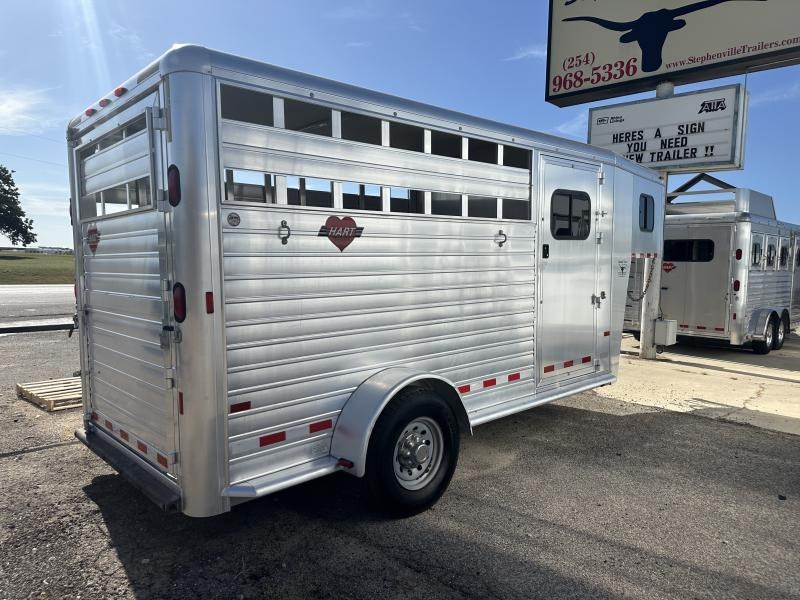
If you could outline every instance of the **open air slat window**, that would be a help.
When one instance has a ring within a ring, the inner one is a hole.
[[[378,211],[382,211],[382,206],[381,187],[377,185],[363,184],[344,182],[342,186],[343,209],[352,209]]]
[[[390,191],[390,212],[420,214],[424,214],[424,192],[420,190],[392,187]]]
[[[468,216],[472,217],[491,218],[497,218],[497,199],[493,197],[477,196],[469,196],[468,201]]]
[[[461,195],[457,194],[438,192],[431,193],[431,214],[437,215],[458,216],[462,216],[462,208]]]
[[[252,171],[225,169],[225,197],[227,201],[266,203],[272,204],[276,203],[275,175]]]
[[[462,138],[457,135],[431,130],[431,153],[435,155],[456,158],[462,158]]]
[[[469,139],[468,154],[468,160],[473,161],[482,162],[492,164],[497,164],[498,160],[498,144],[493,142],[471,138]]]
[[[306,133],[331,137],[332,133],[332,113],[331,109],[326,107],[290,99],[284,99],[284,125],[286,129]]]
[[[529,150],[512,146],[504,145],[503,152],[503,165],[508,166],[525,169],[531,169],[531,151]]]
[[[322,207],[333,208],[333,188],[331,180],[326,180],[303,177],[298,177],[290,176],[286,178],[287,184],[287,196],[288,204],[302,206]]]
[[[377,145],[381,145],[381,119],[359,114],[341,111],[341,138],[348,140]]]
[[[221,85],[221,118],[261,125],[274,126],[273,103],[273,96],[269,94],[233,86]]]
[[[530,220],[530,203],[528,200],[510,199],[503,198],[502,203],[502,213],[503,219],[518,220]]]
[[[424,129],[420,127],[394,122],[390,122],[390,147],[420,152],[424,152]]]

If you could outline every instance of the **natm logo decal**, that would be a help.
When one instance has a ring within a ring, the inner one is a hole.
[[[99,232],[95,224],[93,223],[88,228],[86,237],[87,243],[93,255],[94,255],[99,244],[100,236]]]
[[[353,239],[361,236],[364,228],[358,227],[355,221],[352,217],[347,217],[341,218],[332,216],[327,219],[325,224],[320,229],[318,233],[318,237],[327,237],[341,252],[352,243]]]

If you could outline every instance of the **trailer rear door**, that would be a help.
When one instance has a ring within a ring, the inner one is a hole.
[[[665,318],[678,320],[679,332],[694,332],[704,335],[719,335],[728,333],[732,226],[728,225],[712,226],[672,226],[667,230],[664,248],[661,307]]]
[[[80,193],[79,212],[81,243],[79,255],[83,317],[84,385],[93,424],[161,471],[174,473],[176,453],[174,372],[171,340],[168,334],[171,313],[168,256],[169,247],[165,223],[165,212],[157,207],[160,188],[163,156],[161,131],[154,128],[153,113],[158,110],[158,96],[154,93],[140,112],[125,115],[120,126],[94,139],[85,136],[83,145],[75,149],[74,161]]]
[[[540,297],[537,354],[539,380],[546,385],[564,379],[569,379],[594,371],[597,346],[597,309],[601,303],[609,301],[609,289],[603,288],[606,298],[601,298],[598,286],[598,263],[597,216],[611,207],[601,207],[599,166],[543,156],[541,163],[542,185],[540,192],[540,237],[538,261],[540,277]]]

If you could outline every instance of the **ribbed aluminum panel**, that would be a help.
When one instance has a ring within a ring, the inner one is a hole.
[[[291,207],[274,205],[265,207],[230,206],[223,210],[222,223],[231,211],[239,214],[240,225],[222,229],[229,404],[236,406],[246,402],[249,409],[229,415],[230,480],[231,484],[312,460],[328,453],[332,428],[313,435],[308,425],[327,418],[333,421],[353,389],[372,374],[389,366],[404,366],[439,373],[456,382],[486,379],[532,368],[534,345],[534,225],[529,222],[488,221]],[[531,377],[508,384],[504,392],[490,388],[464,396],[468,412],[507,399],[534,393]],[[318,232],[331,215],[353,217],[363,233],[342,252]],[[286,246],[276,232],[284,219],[292,231]],[[286,432],[286,440],[260,445],[276,432]],[[493,240],[500,228],[509,236],[502,248]]]
[[[107,420],[113,425],[112,431],[122,429],[148,446],[151,461],[158,452],[167,457],[174,450],[173,405],[164,351],[160,344],[164,306],[161,289],[159,228],[163,229],[163,214],[152,211],[124,214],[83,224],[84,307],[86,311],[86,334],[90,371],[90,400],[92,408],[104,416],[96,425],[105,429]],[[90,227],[97,229],[96,248],[90,248],[87,233]]]
[[[143,131],[109,148],[87,158],[83,163],[83,193],[88,194],[106,189],[128,181],[132,181],[150,175],[150,166],[148,132]]]

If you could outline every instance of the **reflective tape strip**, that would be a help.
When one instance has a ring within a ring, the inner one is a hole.
[[[687,328],[690,326],[687,324],[680,324],[679,327],[682,328]]]
[[[634,258],[657,258],[659,254],[655,253],[631,253],[631,257]]]
[[[549,365],[544,367],[544,373],[548,373],[556,371],[555,370],[555,365]]]
[[[696,329],[701,330],[706,330],[707,328],[706,326],[696,325]]]
[[[163,455],[159,453],[157,453],[156,458],[157,458],[157,462],[167,469],[168,466],[168,462],[167,458]]]
[[[107,419],[106,418],[104,425],[106,429],[113,432],[113,425],[111,421]]]
[[[564,368],[569,368],[573,366],[574,365],[574,361],[572,360],[568,360],[570,361],[565,361],[563,364]]]
[[[333,425],[333,421],[329,419],[322,421],[309,424],[309,433],[315,433],[326,430],[331,429]]]
[[[581,361],[583,364],[588,363],[590,363],[592,359],[591,356],[584,356],[581,360]]]
[[[556,365],[548,365],[544,367],[543,371],[546,375],[546,373],[552,373],[558,370],[569,369],[575,367],[577,362],[584,364],[591,362],[592,358],[591,356],[585,356],[580,359],[573,359],[565,361],[560,366]]]
[[[231,414],[245,411],[251,409],[251,401],[244,401],[246,402],[241,402],[230,405],[229,410]]]
[[[123,425],[119,423],[114,424],[112,421],[97,411],[92,411],[91,416],[92,420],[104,428],[108,434],[114,437],[132,451],[136,452],[150,459],[154,456],[157,463],[166,469],[169,469],[169,453],[154,448],[144,441],[139,438],[129,430],[123,429]]]
[[[608,337],[612,334],[611,333],[610,331],[605,331],[603,335],[605,336],[603,337]]]
[[[277,432],[259,437],[259,446],[262,447],[282,442],[286,440],[286,431]]]
[[[722,327],[715,327],[715,331],[720,332],[724,332],[724,328]]]
[[[478,391],[487,388],[499,386],[510,383],[513,383],[528,379],[532,379],[534,370],[530,369],[529,370],[517,371],[500,376],[484,379],[474,382],[457,385],[457,389],[459,394],[463,395]]]
[[[119,432],[122,439],[126,441],[129,441],[129,434],[125,431],[120,429],[120,432]]]

